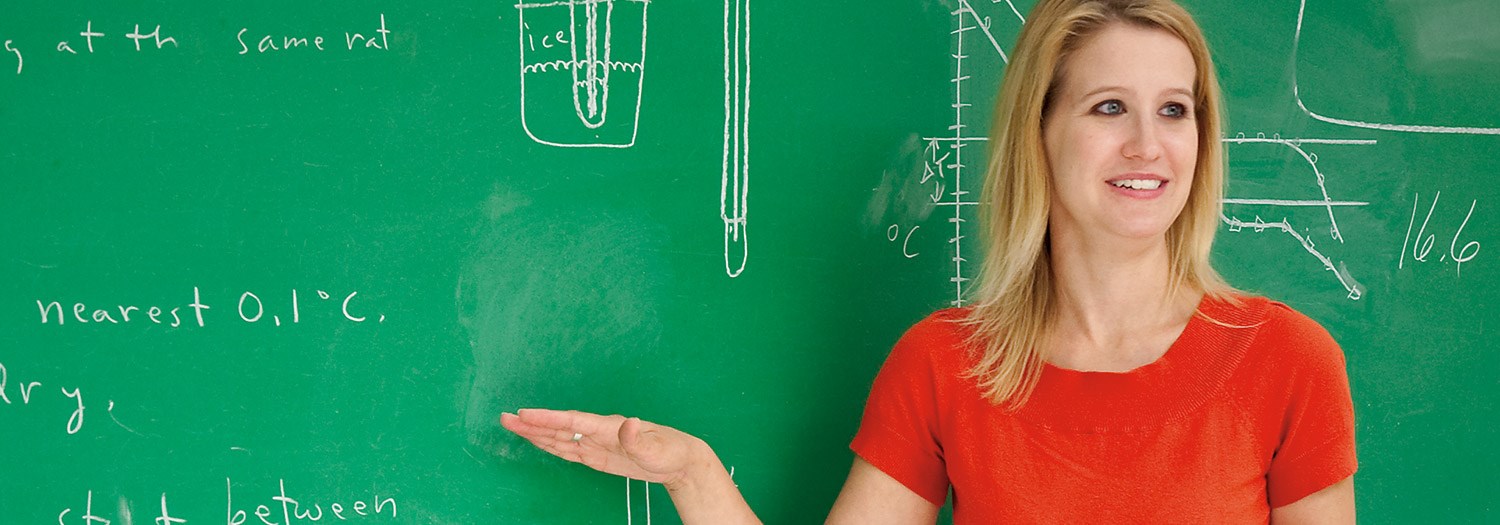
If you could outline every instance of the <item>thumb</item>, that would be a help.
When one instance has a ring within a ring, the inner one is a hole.
[[[647,424],[638,418],[631,417],[627,419],[619,428],[618,439],[624,452],[638,463],[648,462],[657,456],[663,445],[661,436],[655,429],[647,428]]]

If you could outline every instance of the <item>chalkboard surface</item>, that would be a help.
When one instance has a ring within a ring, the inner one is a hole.
[[[851,439],[870,380],[900,332],[928,312],[959,301],[980,255],[972,220],[993,92],[1030,2],[1022,0],[791,1],[329,2],[21,2],[0,19],[0,434],[0,523],[311,523],[635,523],[676,522],[664,490],[559,462],[500,430],[497,413],[535,405],[630,414],[680,427],[712,443],[767,523],[820,522],[847,472]],[[1188,2],[1213,42],[1228,102],[1231,181],[1216,262],[1235,285],[1283,300],[1323,323],[1346,350],[1358,420],[1358,509],[1363,522],[1494,522],[1500,453],[1497,449],[1497,175],[1500,171],[1500,3],[1459,0],[1203,2]]]

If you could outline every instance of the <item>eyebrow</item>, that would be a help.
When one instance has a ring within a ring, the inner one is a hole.
[[[1089,98],[1102,93],[1114,91],[1125,92],[1131,91],[1121,86],[1104,86],[1087,93],[1083,95],[1083,98]],[[1189,98],[1195,98],[1193,91],[1185,88],[1169,88],[1164,92],[1171,94],[1180,94]]]

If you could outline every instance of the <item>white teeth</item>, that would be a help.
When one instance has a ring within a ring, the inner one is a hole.
[[[1159,188],[1162,184],[1162,180],[1146,179],[1128,179],[1113,181],[1110,183],[1118,187],[1139,190],[1154,190]]]

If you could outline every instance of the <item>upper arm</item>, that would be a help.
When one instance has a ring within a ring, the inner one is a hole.
[[[938,507],[856,455],[848,478],[841,491],[826,522],[831,525],[854,524],[934,524],[938,513]]]
[[[1269,501],[1272,508],[1287,506],[1331,487],[1353,475],[1358,470],[1354,410],[1344,354],[1330,334],[1314,321],[1288,309],[1281,319],[1276,342],[1281,349],[1280,361],[1274,365],[1280,373],[1275,386],[1285,394],[1266,406],[1269,418],[1278,419],[1279,440],[1275,445],[1267,475]]]
[[[1353,481],[1352,476],[1287,505],[1271,510],[1271,523],[1275,525],[1333,524],[1355,524],[1355,503]]]

